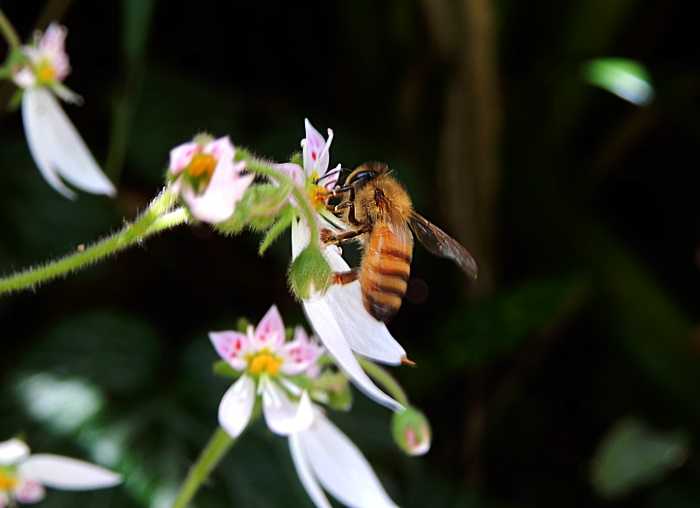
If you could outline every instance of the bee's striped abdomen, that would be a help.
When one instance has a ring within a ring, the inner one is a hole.
[[[370,314],[378,320],[386,322],[399,310],[406,291],[410,272],[410,265],[412,257],[413,240],[410,232],[407,227],[398,228],[387,224],[376,224],[373,228],[366,245],[360,272],[360,282],[362,290],[364,306]]]

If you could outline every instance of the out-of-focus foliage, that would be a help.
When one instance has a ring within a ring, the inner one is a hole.
[[[617,423],[602,441],[592,463],[591,476],[593,486],[600,495],[607,498],[615,498],[628,494],[637,488],[657,482],[668,472],[681,466],[686,459],[689,451],[688,435],[680,432],[660,433],[649,429],[647,425],[635,419],[626,419]]]
[[[407,299],[389,328],[418,366],[392,371],[432,423],[432,451],[420,459],[405,456],[391,441],[389,413],[354,392],[352,411],[328,414],[366,454],[392,497],[402,506],[508,507],[519,506],[691,507],[700,504],[700,465],[692,448],[700,431],[700,347],[697,300],[699,235],[697,148],[700,138],[700,66],[695,39],[697,7],[688,2],[655,0],[507,1],[278,2],[152,1],[99,2],[51,0],[49,6],[71,30],[67,42],[73,70],[66,83],[84,96],[86,105],[65,108],[120,191],[115,201],[82,194],[75,203],[63,199],[45,185],[29,155],[17,112],[1,115],[0,269],[3,273],[68,252],[114,229],[143,209],[162,183],[169,149],[202,131],[225,136],[261,155],[281,161],[298,151],[306,116],[322,131],[334,128],[333,161],[350,168],[368,160],[388,161],[411,194],[418,210],[479,253],[489,276],[469,286],[451,263],[432,257],[417,244]],[[3,349],[0,359],[0,440],[21,432],[35,450],[77,456],[119,469],[128,478],[124,488],[92,493],[52,492],[44,506],[164,506],[215,428],[217,404],[231,380],[214,375],[207,331],[234,327],[240,315],[254,319],[276,302],[289,325],[304,322],[302,311],[288,291],[289,237],[283,234],[258,257],[261,236],[247,233],[230,239],[198,225],[171,232],[68,279],[0,301]],[[285,441],[255,424],[234,448],[196,499],[197,507],[311,506],[294,472]],[[26,39],[38,22],[42,2],[7,2],[1,6]],[[653,84],[653,100],[642,108],[606,92],[628,91],[631,82],[636,93]],[[682,435],[649,429],[684,429]],[[9,100],[12,86],[0,91]]]

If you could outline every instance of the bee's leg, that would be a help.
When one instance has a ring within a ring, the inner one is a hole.
[[[353,202],[349,200],[340,203],[336,205],[326,204],[326,209],[332,212],[336,212],[336,213],[346,208],[349,208],[353,206]]]
[[[342,272],[336,272],[331,275],[331,284],[340,285],[345,285],[353,282],[358,279],[359,275],[359,268],[355,268],[348,271]]]
[[[365,227],[356,229],[342,232],[336,234],[332,230],[325,228],[321,229],[320,234],[320,238],[323,243],[328,244],[340,244],[347,241],[367,232],[369,230]]]

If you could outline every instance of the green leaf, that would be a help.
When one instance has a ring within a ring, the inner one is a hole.
[[[278,219],[267,232],[259,247],[258,251],[260,255],[263,255],[272,243],[285,231],[290,227],[296,215],[295,211],[291,206],[287,206],[280,215]]]
[[[655,93],[651,84],[649,74],[643,65],[633,60],[618,58],[603,58],[589,61],[584,68],[585,77],[590,84],[605,89],[621,98],[638,105],[645,105],[651,102]]]
[[[600,496],[611,499],[619,497],[658,481],[669,472],[683,464],[688,455],[689,437],[682,431],[663,433],[652,430],[643,422],[630,418],[618,422],[601,442],[592,463],[591,480],[596,491]]]

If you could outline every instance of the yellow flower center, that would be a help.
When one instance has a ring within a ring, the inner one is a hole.
[[[13,491],[18,484],[18,480],[15,475],[5,471],[0,471],[0,491]]]
[[[187,173],[194,178],[198,178],[202,176],[209,178],[213,175],[217,165],[217,161],[211,154],[199,153],[193,157],[187,169]]]
[[[324,207],[327,200],[329,194],[328,190],[324,187],[315,183],[319,177],[318,173],[314,171],[309,178],[307,186],[310,200],[312,204],[316,209],[320,209]]]
[[[277,375],[282,364],[282,359],[265,349],[248,357],[248,369],[250,373],[254,375],[267,374],[273,376]]]
[[[40,84],[50,84],[54,82],[56,78],[56,72],[53,66],[47,61],[43,61],[37,65],[36,70],[36,77]]]

